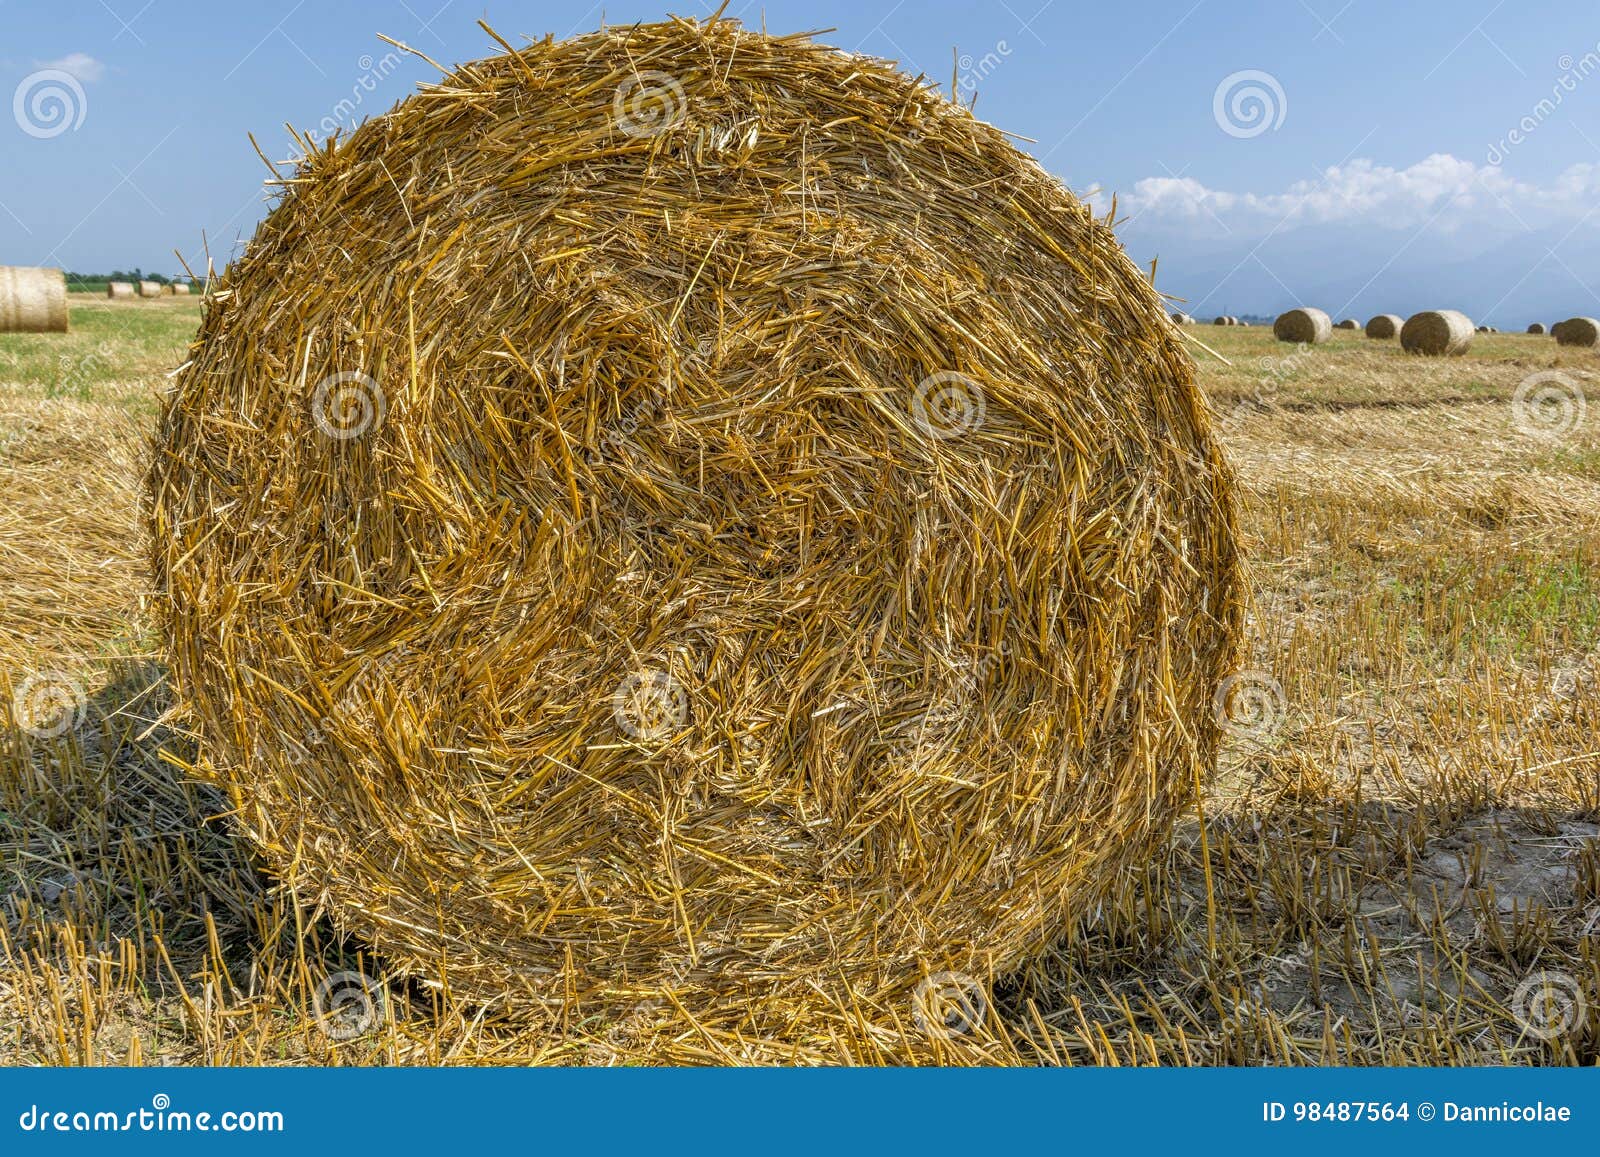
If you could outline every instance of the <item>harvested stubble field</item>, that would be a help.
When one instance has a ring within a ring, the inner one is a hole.
[[[1065,1064],[1594,1064],[1600,1057],[1600,440],[1598,423],[1578,410],[1535,412],[1523,382],[1537,372],[1566,392],[1600,366],[1593,353],[1527,334],[1478,335],[1466,357],[1422,360],[1351,331],[1311,350],[1280,345],[1266,328],[1193,331],[1232,365],[1193,347],[1240,483],[1253,598],[1247,667],[1236,682],[1219,774],[1164,856],[1020,974],[981,978],[980,1023],[929,1033],[907,1008],[900,1023],[792,1045],[792,1061]],[[0,337],[0,704],[39,688],[84,696],[72,727],[53,737],[25,732],[7,709],[0,762],[0,1062],[12,1064],[718,1063],[786,1059],[781,1051],[700,1029],[675,1008],[645,1005],[619,1022],[559,1016],[538,1024],[498,1020],[440,990],[383,981],[385,965],[270,889],[216,792],[186,781],[192,741],[161,721],[169,699],[145,614],[138,505],[145,450],[159,395],[199,321],[198,301],[74,302],[71,335]],[[323,1031],[313,997],[325,977],[350,970],[379,978],[379,1023],[351,1040]],[[1542,974],[1582,995],[1561,1032],[1534,1032],[1526,980]]]

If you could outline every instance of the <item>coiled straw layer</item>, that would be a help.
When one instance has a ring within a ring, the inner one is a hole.
[[[934,969],[988,977],[1026,961],[1118,875],[1142,863],[1211,766],[1220,730],[1212,702],[1241,630],[1232,481],[1212,438],[1181,333],[1107,227],[1001,134],[885,63],[715,20],[615,28],[465,65],[333,147],[314,150],[209,302],[197,346],[163,412],[150,482],[155,575],[174,677],[207,761],[275,873],[400,968],[482,1002],[573,1018],[653,998],[680,1010],[715,1041],[839,1039],[839,1021],[908,1024],[907,993]]]

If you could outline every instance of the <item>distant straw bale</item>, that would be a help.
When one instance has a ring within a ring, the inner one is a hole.
[[[1470,347],[1475,332],[1472,320],[1458,311],[1424,311],[1413,315],[1405,322],[1400,335],[1401,347],[1408,352],[1434,356],[1453,356],[1464,354]]]
[[[1397,336],[1403,324],[1403,320],[1399,315],[1389,314],[1380,314],[1373,317],[1369,320],[1365,328],[1366,335],[1370,338],[1384,340],[1392,339]]]
[[[1297,308],[1279,315],[1273,326],[1274,336],[1280,341],[1301,344],[1319,344],[1328,341],[1333,331],[1333,322],[1326,312],[1313,308]]]
[[[66,280],[62,270],[49,268],[0,266],[0,333],[65,333],[70,328]]]
[[[1561,322],[1556,335],[1558,343],[1565,346],[1594,347],[1600,340],[1600,321],[1590,317],[1574,317]]]

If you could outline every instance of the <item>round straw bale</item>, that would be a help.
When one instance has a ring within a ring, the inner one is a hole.
[[[1230,319],[1226,316],[1219,316],[1214,319],[1213,325],[1218,326],[1225,326],[1231,324]]]
[[[161,284],[154,281],[142,280],[137,283],[137,288],[138,296],[147,298],[160,296],[162,292]]]
[[[1313,308],[1297,308],[1279,315],[1273,326],[1274,336],[1281,341],[1299,344],[1316,344],[1325,342],[1331,337],[1333,326],[1331,319],[1325,311]]]
[[[1526,333],[1537,335],[1543,335],[1548,332],[1547,327],[1542,323],[1535,322],[1530,324],[1527,328]]]
[[[1593,347],[1600,341],[1600,321],[1589,317],[1574,317],[1561,322],[1556,336],[1559,344],[1572,346]]]
[[[1348,331],[1355,331],[1361,328],[1360,324],[1356,319],[1350,318],[1346,318],[1337,323],[1335,328]]]
[[[181,282],[169,282],[165,288],[165,294],[175,296],[185,296],[190,294],[190,287],[187,283]]]
[[[1365,330],[1367,337],[1374,339],[1391,339],[1397,336],[1404,321],[1399,315],[1387,314],[1380,314],[1371,318],[1366,325]]]
[[[0,333],[34,333],[67,332],[70,327],[66,281],[62,270],[47,268],[0,266]]]
[[[1172,312],[1171,319],[1175,324],[1182,325],[1186,325],[1193,324],[1194,320],[1192,316],[1186,314],[1181,312]]]
[[[162,414],[150,479],[154,583],[175,682],[209,767],[277,875],[400,968],[479,1001],[569,1013],[653,998],[693,1012],[701,1032],[801,1034],[802,1016],[891,1007],[934,968],[986,975],[1021,965],[1151,851],[1213,763],[1223,718],[1214,706],[1241,630],[1233,486],[1184,347],[1157,294],[1102,221],[1000,133],[886,63],[712,20],[610,28],[477,62],[302,162],[292,187],[224,277]],[[790,192],[831,172],[827,204]],[[978,276],[1006,293],[954,293]]]
[[[1407,352],[1438,356],[1464,354],[1470,346],[1474,335],[1474,327],[1471,319],[1457,311],[1424,311],[1410,316],[1402,327],[1400,337],[1402,348]]]
[[[107,297],[115,299],[134,297],[136,293],[134,285],[128,282],[114,282],[107,283]]]

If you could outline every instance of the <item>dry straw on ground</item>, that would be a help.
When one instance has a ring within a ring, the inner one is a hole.
[[[1213,440],[1182,335],[1110,229],[995,129],[885,63],[717,20],[620,27],[463,66],[333,147],[315,148],[210,301],[198,342],[163,413],[151,477],[154,570],[176,686],[201,741],[202,772],[224,785],[273,871],[398,967],[461,995],[565,1021],[652,1000],[681,1010],[711,1049],[908,1027],[909,995],[928,974],[952,969],[984,979],[1025,962],[1145,858],[1210,769],[1220,730],[1212,698],[1233,660],[1241,619],[1231,476]]]
[[[135,288],[133,284],[128,282],[108,282],[106,296],[113,299],[129,298],[135,296]]]
[[[69,327],[67,288],[64,274],[60,269],[0,266],[0,333],[38,333],[67,332]]]
[[[137,290],[138,296],[147,298],[160,296],[162,293],[162,287],[160,283],[147,280],[142,280],[137,283]]]
[[[1424,311],[1411,316],[1402,327],[1400,338],[1402,348],[1407,352],[1436,356],[1451,356],[1465,353],[1470,346],[1475,332],[1471,319],[1457,311]]]
[[[1568,346],[1593,347],[1600,343],[1600,321],[1589,317],[1574,317],[1560,323],[1556,334],[1559,344]]]
[[[1365,331],[1368,338],[1384,340],[1396,338],[1403,323],[1403,319],[1399,315],[1389,314],[1380,314],[1371,318],[1366,325]]]
[[[1328,314],[1320,309],[1310,308],[1298,308],[1283,313],[1275,320],[1273,328],[1274,336],[1280,341],[1302,344],[1318,344],[1326,341],[1332,336],[1333,324]]]

